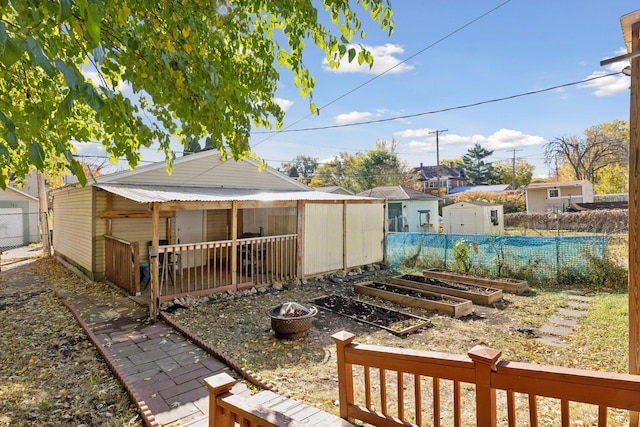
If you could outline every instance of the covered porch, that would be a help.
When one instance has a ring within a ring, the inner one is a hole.
[[[106,222],[104,238],[104,269],[106,278],[124,289],[132,296],[148,296],[153,303],[155,317],[160,303],[185,295],[202,296],[213,292],[234,291],[334,271],[338,271],[382,260],[382,249],[384,202],[380,200],[307,191],[271,191],[122,184],[99,184],[105,203],[98,216]]]

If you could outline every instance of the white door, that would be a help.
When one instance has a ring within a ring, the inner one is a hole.
[[[176,216],[176,236],[180,244],[196,243],[205,241],[204,211],[177,211]],[[203,261],[199,259],[192,253],[189,257],[189,265],[182,263],[181,268],[192,267],[202,265]],[[186,261],[186,257],[183,256],[182,262]]]
[[[0,247],[15,247],[24,245],[24,240],[23,233],[24,229],[23,224],[23,212],[21,208],[2,208],[0,211]]]

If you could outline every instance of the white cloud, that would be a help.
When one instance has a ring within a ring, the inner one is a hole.
[[[419,129],[409,129],[402,131],[393,133],[395,137],[402,138],[415,138],[428,137],[434,130],[427,128],[423,128]]]
[[[279,106],[285,113],[294,103],[295,102],[287,99],[279,98],[275,98],[274,101]]]
[[[336,124],[349,124],[368,120],[374,115],[370,112],[362,112],[354,111],[349,113],[337,115],[334,120]]]
[[[580,86],[595,89],[594,94],[597,96],[609,96],[629,90],[630,78],[625,75],[614,75],[587,82]],[[587,79],[621,71],[630,64],[626,59],[606,66],[606,71],[596,71],[585,78]],[[613,57],[622,55],[626,53],[626,49],[618,49]]]
[[[507,129],[501,129],[490,135],[472,135],[440,134],[438,142],[441,148],[447,146],[461,145],[458,151],[462,154],[470,147],[476,143],[489,150],[499,150],[529,146],[541,145],[546,142],[545,138],[538,136],[528,135],[520,131]],[[394,133],[394,136],[401,137],[417,138],[403,145],[407,147],[411,153],[419,154],[424,153],[432,153],[436,151],[436,141],[435,134],[429,134],[427,129],[412,129]]]
[[[401,63],[402,60],[395,56],[404,53],[404,49],[398,45],[387,43],[388,44],[377,46],[364,46],[373,56],[374,60],[373,67],[369,68],[369,65],[365,63],[359,65],[357,59],[357,54],[352,62],[348,62],[348,54],[342,57],[340,61],[340,65],[338,69],[331,69],[328,62],[325,58],[322,65],[324,70],[336,73],[355,73],[380,74],[384,72],[395,74],[401,73],[412,70],[414,67],[405,63]],[[348,48],[354,48],[359,49],[359,46],[349,45]]]

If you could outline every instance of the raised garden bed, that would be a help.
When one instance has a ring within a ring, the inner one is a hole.
[[[502,300],[502,290],[481,286],[434,279],[416,275],[404,275],[393,277],[390,283],[423,290],[450,295],[470,300],[474,303],[481,305],[489,305]]]
[[[431,321],[425,318],[357,300],[336,295],[329,295],[314,299],[310,302],[318,307],[352,319],[357,321],[379,327],[388,331],[395,335],[403,336],[416,331],[422,328],[431,326]]]
[[[471,314],[473,307],[471,301],[453,296],[416,289],[399,285],[371,281],[352,285],[356,293],[379,298],[402,305],[436,311],[454,316],[455,317],[460,317]]]
[[[423,275],[426,277],[435,279],[455,281],[461,283],[484,286],[502,290],[509,293],[520,294],[526,293],[529,289],[527,281],[507,278],[497,278],[476,276],[471,274],[434,269],[423,270]]]

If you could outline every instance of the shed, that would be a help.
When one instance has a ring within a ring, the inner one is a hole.
[[[13,187],[9,186],[4,191],[0,191],[0,248],[8,248],[22,246],[41,241],[41,237],[39,227],[39,203],[37,198],[25,192]]]
[[[474,201],[472,202],[461,202],[443,207],[443,227],[445,233],[476,234],[504,233],[503,206],[499,204],[492,204],[484,202]]]
[[[127,171],[98,177],[86,186],[73,185],[54,190],[53,195],[55,253],[94,280],[106,278],[135,295],[145,291],[145,279],[150,277],[156,297],[152,296],[154,304],[185,294],[197,295],[233,290],[350,269],[383,261],[384,202],[376,199],[318,192],[271,168],[261,171],[257,162],[249,159],[241,161],[223,161],[218,151],[207,150],[176,159],[171,176],[167,174],[164,161]]]
[[[376,198],[385,199],[387,203],[387,226],[389,231],[394,232],[409,232],[438,231],[438,216],[439,198],[408,187],[400,186],[380,186],[359,193],[356,195]]]

